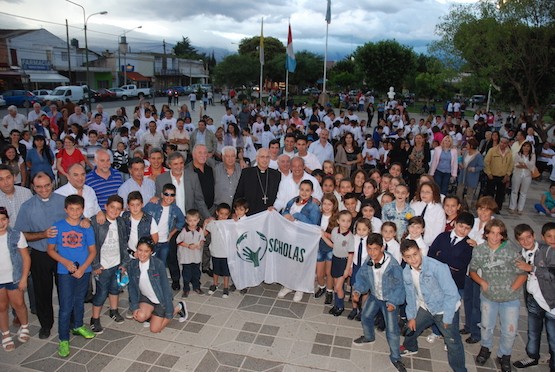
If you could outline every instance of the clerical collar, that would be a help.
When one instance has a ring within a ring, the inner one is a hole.
[[[41,198],[41,201],[46,202],[48,202],[50,199],[49,198],[45,199]]]

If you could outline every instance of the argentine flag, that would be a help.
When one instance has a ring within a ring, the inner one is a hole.
[[[295,72],[296,66],[296,61],[294,52],[293,48],[292,37],[291,26],[289,23],[288,38],[288,39],[286,51],[286,56],[285,67],[287,71],[292,73]]]

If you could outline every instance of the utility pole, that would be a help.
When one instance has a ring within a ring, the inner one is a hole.
[[[66,40],[68,59],[68,75],[71,85],[72,80],[71,75],[71,58],[70,47],[69,32],[68,25],[68,21],[67,19],[65,20],[66,26]]]

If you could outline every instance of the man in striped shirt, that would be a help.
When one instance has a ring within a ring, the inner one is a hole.
[[[106,150],[102,149],[98,149],[95,154],[95,162],[96,166],[93,171],[89,172],[86,176],[85,184],[91,187],[95,191],[100,208],[105,212],[105,207],[108,197],[118,193],[118,188],[122,185],[123,181],[121,173],[111,167],[110,156]]]

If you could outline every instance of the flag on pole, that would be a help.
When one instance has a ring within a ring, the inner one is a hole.
[[[264,45],[263,26],[263,19],[262,17],[261,28],[260,42],[259,49],[259,54],[260,64],[263,65],[264,65]]]
[[[296,66],[296,61],[293,47],[292,36],[291,26],[289,23],[288,33],[288,37],[286,53],[286,59],[285,66],[287,71],[292,73],[295,72]]]
[[[332,23],[331,22],[331,0],[327,0],[327,6],[326,17],[325,19],[328,24]]]

